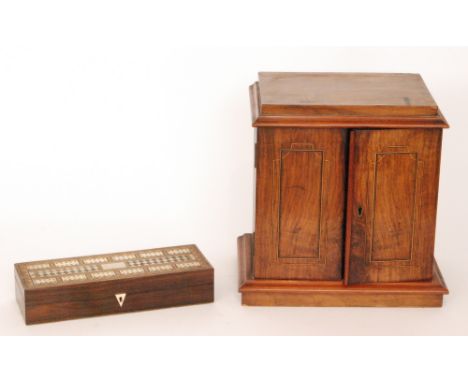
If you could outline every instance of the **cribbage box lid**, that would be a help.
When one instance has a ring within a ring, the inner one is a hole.
[[[15,264],[16,298],[27,324],[47,322],[100,315],[211,302],[214,298],[214,269],[203,255],[196,245],[177,246],[97,255],[28,262]]]
[[[252,119],[255,127],[286,127],[290,126],[303,127],[311,123],[317,126],[335,125],[344,128],[348,127],[365,126],[369,123],[392,127],[397,125],[395,118],[404,119],[414,127],[449,127],[420,75],[413,73],[325,73],[283,72],[260,72],[258,81],[250,87],[251,99]]]
[[[122,252],[99,255],[94,255],[19,263],[15,264],[18,275],[25,289],[33,289],[59,287],[86,282],[112,281],[133,278],[149,277],[159,275],[213,268],[195,245],[185,245],[183,246],[161,248]]]

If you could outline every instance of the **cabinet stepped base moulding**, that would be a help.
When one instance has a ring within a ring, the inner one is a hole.
[[[434,276],[431,281],[423,282],[390,283],[380,284],[366,284],[345,286],[342,281],[315,281],[259,279],[254,279],[252,274],[253,240],[253,234],[246,234],[238,238],[239,290],[242,295],[242,304],[254,306],[287,306],[332,307],[438,307],[442,306],[443,297],[448,291],[436,263],[434,263]]]
[[[420,76],[415,74],[341,73],[260,73],[258,81],[250,87],[252,123],[255,128],[255,235],[244,235],[239,241],[239,247],[242,302],[247,305],[332,306],[441,306],[443,297],[448,292],[434,258],[434,246],[442,133],[448,125]]]

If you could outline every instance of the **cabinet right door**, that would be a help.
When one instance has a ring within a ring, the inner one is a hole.
[[[356,130],[351,132],[350,147],[350,161],[347,234],[349,245],[347,280],[349,284],[363,283],[416,281],[430,279],[432,274],[441,141],[442,133],[441,129],[416,129],[396,130]]]

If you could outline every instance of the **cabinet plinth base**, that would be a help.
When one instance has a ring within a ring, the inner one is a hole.
[[[238,238],[239,284],[239,291],[242,295],[242,304],[252,306],[295,306],[328,307],[442,307],[443,295],[449,294],[437,264],[434,261],[434,276],[431,281],[415,282],[382,283],[351,285],[345,286],[342,281],[311,281],[254,279],[252,274],[253,234],[245,234]]]

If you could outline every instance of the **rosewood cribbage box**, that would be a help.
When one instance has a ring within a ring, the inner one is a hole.
[[[212,302],[214,298],[214,272],[213,268],[195,245],[179,246],[109,254],[39,261],[15,264],[16,298],[27,324],[31,324],[116,313]]]
[[[238,238],[240,277],[240,289],[243,305],[323,306],[441,306],[444,294],[448,292],[434,258],[434,244],[442,132],[448,125],[419,74],[338,73],[260,73],[258,81],[250,87],[252,118],[255,129],[255,173],[256,177],[255,232]]]

